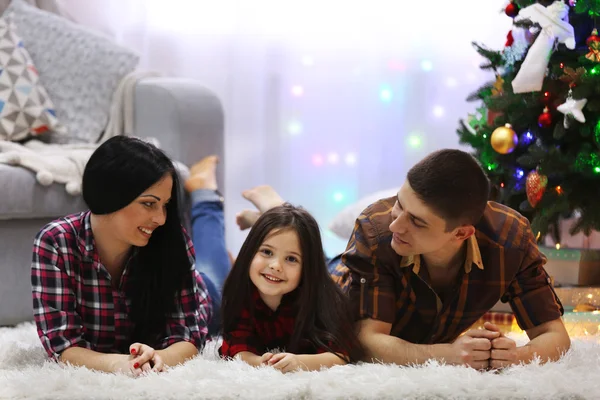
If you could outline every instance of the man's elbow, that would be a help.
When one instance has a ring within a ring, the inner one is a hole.
[[[571,344],[571,340],[567,332],[565,331],[566,332],[562,333],[559,341],[559,351],[560,355],[562,355],[567,352],[570,348]]]
[[[556,336],[556,344],[559,351],[559,356],[561,356],[569,350],[571,345],[571,340],[569,336],[568,332],[562,320],[554,322],[552,326]]]
[[[387,351],[388,347],[384,344],[389,335],[384,333],[378,332],[371,332],[359,335],[359,341],[362,347],[363,354],[361,359],[366,362],[373,362],[373,360],[382,360],[388,357]]]
[[[370,361],[373,359],[379,359],[382,355],[382,342],[385,342],[386,338],[390,335],[392,324],[382,321],[371,319],[363,319],[358,322],[358,338],[364,353],[363,360]]]
[[[571,344],[571,340],[566,330],[563,325],[563,327],[554,333],[554,347],[556,348],[556,352],[553,354],[549,354],[548,359],[551,361],[558,361],[570,348]]]

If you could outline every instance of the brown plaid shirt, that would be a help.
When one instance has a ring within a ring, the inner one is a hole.
[[[457,279],[457,284],[443,302],[428,284],[426,268],[421,268],[421,256],[400,257],[391,247],[392,234],[389,229],[392,218],[391,213],[396,197],[378,201],[367,208],[357,219],[353,234],[342,257],[342,262],[332,274],[335,281],[348,291],[358,318],[369,318],[392,323],[391,335],[415,343],[438,343],[451,342],[478,320],[500,300],[510,303],[520,327],[525,330],[561,317],[563,308],[550,283],[550,279],[543,267],[547,259],[539,251],[528,220],[513,210],[497,203],[489,202],[482,219],[476,226],[476,234],[468,240],[465,264]]]

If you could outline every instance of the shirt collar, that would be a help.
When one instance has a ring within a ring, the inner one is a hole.
[[[91,224],[91,211],[87,211],[80,214],[80,229],[78,233],[80,251],[84,259],[86,259],[91,262],[95,262],[100,263],[98,252],[96,246]],[[131,259],[137,255],[140,249],[134,246],[132,251],[126,263],[123,273],[125,276],[129,269]]]
[[[474,264],[481,270],[485,269],[484,268],[480,251],[475,235],[472,235],[467,241],[467,252],[465,261],[464,266],[465,273],[470,273],[472,269],[472,265]],[[420,270],[421,264],[421,257],[422,256],[418,255],[403,256],[400,265],[401,268],[413,266],[413,272],[418,275]]]
[[[86,211],[81,214],[80,220],[81,222],[79,234],[79,245],[81,253],[83,256],[91,260],[95,260],[97,256],[97,252],[95,248],[95,244],[91,224],[91,211]]]

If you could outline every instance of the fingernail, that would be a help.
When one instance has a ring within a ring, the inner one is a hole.
[[[136,362],[134,365],[134,368],[138,368],[139,367],[139,363]]]
[[[135,349],[131,349],[131,354],[136,354],[136,350]]]

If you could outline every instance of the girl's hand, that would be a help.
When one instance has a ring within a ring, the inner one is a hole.
[[[261,361],[260,359],[261,364],[267,365],[270,359],[273,357],[273,353],[267,352],[268,353],[264,353],[261,357]]]
[[[150,371],[159,372],[165,371],[166,367],[160,353],[150,346],[140,343],[135,343],[130,346],[130,354],[134,357],[133,362],[134,372],[136,376]]]
[[[297,355],[290,353],[279,353],[274,355],[269,359],[268,364],[279,370],[284,373],[296,371],[298,369],[302,367],[302,363],[299,360]]]

